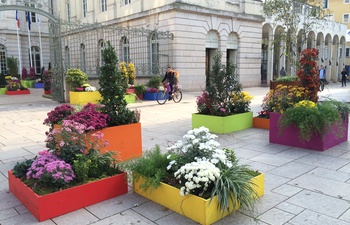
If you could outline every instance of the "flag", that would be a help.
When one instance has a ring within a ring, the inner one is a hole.
[[[27,12],[27,19],[28,25],[28,29],[31,30],[31,17],[30,19],[31,15],[31,12]]]
[[[18,12],[16,9],[16,17],[18,30],[20,27],[20,22],[18,14]]]
[[[37,15],[37,24],[40,29],[41,21],[40,15]]]

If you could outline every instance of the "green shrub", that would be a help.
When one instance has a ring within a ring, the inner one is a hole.
[[[66,74],[66,82],[71,88],[71,90],[75,90],[78,87],[82,87],[84,83],[85,84],[86,84],[88,80],[88,75],[79,69],[75,68],[69,68]]]
[[[146,84],[146,86],[152,88],[157,88],[157,90],[162,80],[162,78],[161,77],[157,75],[158,76],[152,76]]]

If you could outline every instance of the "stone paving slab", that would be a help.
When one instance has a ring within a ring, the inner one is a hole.
[[[256,205],[256,212],[252,215],[242,209],[215,223],[215,225],[225,224],[240,225],[273,225],[277,224],[290,225],[350,225],[350,142],[348,141],[323,152],[314,151],[275,144],[270,144],[268,140],[269,132],[263,129],[251,128],[246,130],[228,134],[217,135],[222,147],[234,148],[241,163],[249,163],[251,168],[259,170],[265,173],[265,194]],[[42,97],[42,90],[32,89],[30,95],[22,96],[0,96],[0,225],[26,224],[54,225],[89,224],[107,225],[114,224],[128,225],[135,224],[155,224],[159,225],[170,224],[197,224],[189,219],[144,198],[132,192],[131,185],[127,194],[39,223],[28,211],[8,190],[7,171],[13,167],[16,162],[34,157],[37,153],[45,147],[44,138],[48,127],[42,124],[48,112],[61,103],[56,102]],[[131,109],[141,109],[141,115],[143,150],[151,149],[158,143],[164,152],[170,144],[182,139],[183,135],[191,128],[191,114],[196,112],[195,99],[200,93],[184,92],[183,101],[179,103],[168,102],[164,105],[159,105],[154,101],[145,101],[127,105]],[[350,99],[350,89],[340,88],[338,84],[328,84],[326,90],[319,94],[320,98],[327,96],[338,100]],[[251,106],[254,117],[260,110],[261,102],[269,88],[246,88],[245,91],[254,96]]]

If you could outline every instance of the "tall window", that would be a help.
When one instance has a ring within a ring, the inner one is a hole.
[[[128,55],[130,55],[129,48],[129,39],[128,41],[127,37],[123,36],[121,40],[122,58],[121,56],[123,62],[129,63],[130,56]]]
[[[350,22],[349,18],[349,14],[344,14],[343,17],[343,23],[349,23]]]
[[[125,4],[123,5],[131,4],[131,0],[123,0],[121,1]]]
[[[42,73],[41,72],[41,63],[40,48],[36,46],[32,46],[31,48],[32,58],[32,64],[35,69],[35,73],[38,74]]]
[[[86,17],[87,15],[87,0],[83,0],[82,3],[83,13],[83,17]]]
[[[157,37],[155,33],[154,32],[151,36],[150,41],[151,41],[150,45],[151,49],[150,48],[151,56],[151,66],[152,74],[158,74],[159,70],[159,45]]]
[[[328,0],[322,0],[322,7],[326,9],[327,7],[328,9]]]
[[[350,0],[344,0],[344,4],[349,4],[350,2]]]
[[[65,55],[66,61],[65,65],[67,69],[70,68],[70,55],[69,48],[67,45],[65,48]]]
[[[349,58],[350,56],[350,48],[346,48],[346,55],[345,56]]]
[[[80,69],[85,72],[86,70],[86,54],[85,45],[83,44],[81,44],[80,49]]]
[[[71,14],[70,1],[68,0],[66,0],[66,7],[67,17],[67,21],[70,22]]]
[[[3,73],[1,74],[7,75],[6,59],[6,49],[4,45],[0,45],[0,74]]]
[[[103,12],[107,11],[107,0],[101,0],[101,11]]]
[[[105,43],[102,39],[100,40],[99,41],[99,65],[100,67],[104,65],[103,58],[102,59],[103,51],[105,48]]]

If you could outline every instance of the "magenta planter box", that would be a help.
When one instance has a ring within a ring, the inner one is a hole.
[[[326,150],[343,142],[347,141],[348,137],[348,116],[345,121],[343,121],[344,130],[342,136],[339,134],[335,135],[331,132],[326,134],[325,135],[323,140],[322,135],[313,135],[309,142],[304,142],[300,140],[299,135],[299,130],[294,126],[286,127],[280,135],[279,130],[278,121],[281,115],[282,114],[272,113],[270,115],[269,143],[273,143],[280,144],[289,146],[322,151]],[[333,125],[333,129],[334,131],[336,125]]]

